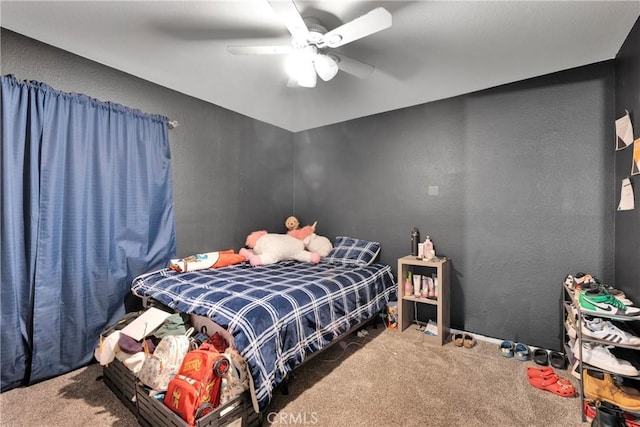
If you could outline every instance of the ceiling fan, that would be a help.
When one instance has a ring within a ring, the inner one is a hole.
[[[385,8],[378,7],[363,15],[332,30],[328,31],[317,18],[311,17],[303,18],[293,1],[274,0],[269,2],[274,11],[280,16],[291,35],[291,45],[261,46],[228,46],[227,50],[232,54],[239,55],[266,55],[273,54],[288,55],[286,65],[290,77],[289,86],[316,87],[317,75],[324,81],[330,81],[340,70],[357,77],[364,78],[371,74],[375,67],[331,50],[370,35],[390,27],[392,23],[392,16]]]

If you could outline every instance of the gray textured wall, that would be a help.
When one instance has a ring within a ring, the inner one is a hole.
[[[613,103],[614,63],[610,61],[462,96],[295,134],[295,208],[302,222],[318,221],[318,232],[332,237],[340,233],[382,242],[381,261],[396,266],[396,259],[410,252],[410,229],[418,226],[422,238],[430,234],[438,252],[452,258],[452,326],[490,336],[556,349],[561,349],[561,284],[566,274],[585,271],[607,280],[613,279],[613,151]],[[438,186],[438,195],[429,195],[428,186]]]
[[[640,174],[631,177],[635,195],[635,210],[627,211],[617,211],[615,217],[615,272],[616,286],[623,288],[631,299],[640,303]],[[635,138],[640,137],[640,18],[628,36],[616,58],[615,65],[616,74],[615,95],[615,108],[616,118],[623,116],[626,110],[630,111]],[[615,192],[616,208],[619,203],[621,180],[630,175],[633,155],[633,146],[615,153]],[[636,328],[640,330],[639,322],[635,322]]]
[[[161,114],[179,122],[180,126],[169,133],[172,157],[174,201],[178,256],[185,256],[200,252],[232,248],[238,250],[249,232],[260,228],[281,229],[284,220],[292,211],[292,140],[289,132],[154,84],[9,31],[2,28],[1,51],[1,74],[14,74],[18,79],[42,81],[57,90],[83,93],[104,101],[113,101],[148,113]]]
[[[452,257],[452,319],[453,327],[550,348],[560,348],[560,284],[565,274],[584,270],[606,280],[613,279],[614,189],[613,162],[613,61],[559,73],[468,95],[342,123],[295,135],[12,33],[2,29],[2,73],[42,81],[59,90],[79,92],[178,120],[181,126],[170,133],[173,162],[178,249],[180,255],[226,247],[238,248],[249,231],[261,228],[280,231],[283,219],[293,212],[306,224],[318,220],[318,232],[331,237],[340,234],[378,240],[382,243],[382,261],[395,266],[396,258],[409,253],[409,231],[415,226],[432,237],[440,254]],[[439,196],[428,195],[427,186],[438,186]]]

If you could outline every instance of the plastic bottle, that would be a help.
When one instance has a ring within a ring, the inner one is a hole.
[[[404,292],[405,296],[412,296],[413,294],[413,287],[411,275],[411,272],[409,272],[406,278],[404,286]]]
[[[434,247],[432,241],[431,241],[429,236],[427,236],[425,241],[424,244],[424,250],[426,254],[428,250],[429,251],[434,250]]]
[[[433,278],[428,278],[430,279],[428,282],[428,287],[427,298],[432,299],[436,299],[435,287],[435,283]]]
[[[436,274],[435,274],[431,277],[433,278],[434,288],[434,298],[437,299],[439,295],[439,287],[438,278]]]
[[[424,258],[429,261],[432,261],[435,257],[435,252],[433,242],[431,241],[429,236],[427,236],[425,241],[423,245]]]
[[[419,230],[418,229],[414,227],[411,233],[411,252],[412,256],[418,256],[418,244],[420,240]]]
[[[428,277],[425,275],[422,276],[422,281],[421,298],[427,298],[428,296]]]

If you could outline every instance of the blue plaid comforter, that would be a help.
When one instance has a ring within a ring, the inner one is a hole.
[[[247,362],[253,381],[255,395],[260,411],[266,409],[277,386],[291,370],[303,362],[307,356],[322,349],[334,339],[352,327],[382,311],[396,287],[390,266],[378,264],[363,267],[344,266],[326,263],[312,264],[293,261],[285,261],[276,264],[254,267],[244,263],[217,269],[180,273],[166,269],[137,277],[132,283],[132,290],[135,294],[152,298],[178,311],[205,316],[225,328],[234,336],[236,347]]]

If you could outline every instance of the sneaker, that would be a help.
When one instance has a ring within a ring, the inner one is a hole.
[[[591,400],[585,400],[584,403],[584,413],[586,418],[588,422],[592,422],[596,415],[596,405],[595,401]]]
[[[636,307],[627,307],[612,295],[600,291],[582,290],[579,295],[579,303],[582,310],[602,315],[629,317],[636,316],[640,316],[640,309]]]
[[[626,297],[625,293],[617,289],[610,285],[602,284],[598,282],[597,283],[593,283],[588,286],[582,286],[582,290],[590,290],[594,292],[600,291],[606,294],[609,294],[613,296],[621,302],[627,306],[631,306],[634,305],[632,301]]]
[[[611,322],[601,318],[595,317],[593,320],[583,319],[582,328],[582,334],[589,337],[611,342],[617,344],[621,344],[633,346],[640,346],[640,338],[630,333],[620,329]]]
[[[619,359],[612,355],[608,348],[602,345],[592,345],[585,343],[582,347],[582,362],[598,368],[622,375],[631,376],[636,376],[640,375],[640,372],[632,365],[628,361]],[[576,356],[580,356],[577,353]]]
[[[626,298],[626,296],[624,292],[613,287],[614,286],[606,285],[602,285],[604,290],[608,293],[616,297],[617,298]]]
[[[566,276],[564,282],[563,282],[570,290],[574,290],[578,284],[573,276],[569,274],[569,275]]]
[[[625,422],[625,426],[628,427],[640,427],[640,415],[636,415],[629,413],[625,412],[623,415]]]
[[[578,272],[574,277],[576,283],[584,287],[588,287],[590,284],[595,283],[595,281],[591,275],[580,272]]]

